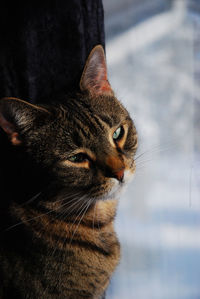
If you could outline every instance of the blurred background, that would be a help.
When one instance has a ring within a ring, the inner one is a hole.
[[[118,97],[130,112],[138,131],[139,137],[139,148],[136,156],[137,170],[134,180],[129,184],[125,193],[121,196],[116,223],[116,228],[122,247],[122,259],[114,275],[107,294],[107,299],[200,299],[200,293],[200,136],[199,132],[200,120],[200,0],[104,0],[106,40],[106,49],[109,77],[110,82]]]

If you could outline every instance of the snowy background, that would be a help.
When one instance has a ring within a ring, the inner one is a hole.
[[[200,299],[200,144],[199,132],[200,122],[200,1],[194,0],[187,1],[183,0],[104,0],[105,13],[106,49],[109,77],[110,82],[118,97],[128,109],[136,125],[139,136],[139,146],[135,179],[129,185],[126,192],[121,198],[116,221],[116,228],[122,247],[122,257],[120,265],[116,271],[107,294],[107,299]]]

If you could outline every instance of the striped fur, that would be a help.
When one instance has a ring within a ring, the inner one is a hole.
[[[1,180],[5,204],[2,208],[0,258],[0,299],[12,298],[27,299],[79,298],[98,299],[103,298],[111,276],[119,261],[120,255],[120,246],[114,230],[113,224],[116,212],[118,194],[128,178],[135,170],[134,157],[137,147],[137,134],[133,123],[127,111],[116,98],[107,80],[106,65],[102,49],[99,45],[91,54],[84,70],[80,85],[82,91],[74,97],[63,97],[62,103],[56,104],[35,106],[16,98],[5,98],[0,101],[0,117],[1,137],[10,141],[9,145],[9,161],[1,164],[5,166]],[[116,132],[120,132],[119,138],[115,139]]]

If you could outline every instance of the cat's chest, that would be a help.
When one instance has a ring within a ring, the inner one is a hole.
[[[110,277],[118,263],[120,254],[120,247],[111,223],[103,227],[90,227],[85,224],[80,224],[76,231],[71,232],[67,231],[66,224],[56,223],[52,225],[48,224],[48,229],[42,230],[42,224],[34,223],[29,227],[24,230],[19,229],[17,233],[13,233],[13,237],[17,241],[10,250],[3,253],[5,255],[3,258],[6,262],[3,270],[5,278],[8,275],[9,287],[13,286],[13,289],[27,290],[20,298],[28,298],[24,295],[29,293],[30,298],[34,299],[45,298],[53,299],[60,298],[82,298],[99,299],[106,289],[108,285]],[[12,277],[7,274],[12,272]]]
[[[47,298],[51,299],[62,298],[77,298],[99,299],[106,289],[108,285],[110,277],[118,262],[119,258],[119,246],[117,242],[109,253],[101,252],[95,248],[91,247],[84,247],[79,244],[69,246],[64,251],[57,248],[49,248],[42,244],[38,245],[37,241],[30,246],[26,246],[22,255],[14,250],[6,253],[3,257],[3,264],[1,264],[1,273],[4,273],[5,283],[10,290],[19,289],[21,294],[19,298],[25,298],[38,299]]]
[[[106,253],[88,244],[87,247],[78,244],[72,248],[69,247],[65,252],[57,252],[55,251],[44,259],[44,276],[43,278],[49,286],[57,286],[57,291],[67,298],[80,298],[84,297],[87,298],[100,298],[101,294],[105,291],[109,283],[110,277],[118,263],[119,259],[119,246],[116,242],[111,251]]]

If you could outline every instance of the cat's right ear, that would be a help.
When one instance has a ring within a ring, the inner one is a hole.
[[[112,96],[114,95],[111,87],[107,77],[107,69],[105,56],[103,47],[101,45],[97,45],[97,46],[93,48],[86,62],[86,64],[83,71],[80,82],[80,88],[82,91],[86,91],[94,97],[102,95],[108,96]]]
[[[43,113],[49,113],[47,110],[41,107],[37,106],[16,98],[12,98],[10,97],[8,98],[4,98],[0,100],[0,126],[7,135],[13,145],[19,145],[23,142],[22,141],[20,137],[20,132],[27,130],[31,125],[36,117],[36,115]]]

